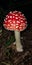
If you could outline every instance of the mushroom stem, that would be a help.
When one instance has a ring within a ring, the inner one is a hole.
[[[16,43],[16,48],[18,52],[22,52],[23,50],[23,49],[20,39],[20,32],[19,31],[15,31],[15,35]]]

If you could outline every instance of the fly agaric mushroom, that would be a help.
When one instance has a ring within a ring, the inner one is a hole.
[[[9,12],[7,16],[6,14],[6,18],[4,20],[4,24],[3,25],[7,30],[11,30],[14,31],[15,35],[16,43],[16,48],[18,52],[22,52],[23,51],[23,47],[20,40],[20,31],[22,31],[26,29],[27,25],[27,21],[23,13],[19,11],[12,11],[14,12]]]

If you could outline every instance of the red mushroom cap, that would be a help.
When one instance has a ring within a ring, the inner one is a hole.
[[[6,29],[11,30],[24,31],[22,30],[26,29],[27,25],[27,21],[24,15],[25,14],[21,14],[23,13],[19,11],[20,12],[16,11],[12,11],[14,12],[9,12],[7,16],[6,14],[6,19],[5,17],[3,25]]]

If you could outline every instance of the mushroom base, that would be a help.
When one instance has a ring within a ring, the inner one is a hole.
[[[16,49],[18,52],[22,52],[23,51],[23,47],[20,40],[20,32],[18,31],[13,32],[15,33],[15,36],[16,42],[13,43],[16,44]]]

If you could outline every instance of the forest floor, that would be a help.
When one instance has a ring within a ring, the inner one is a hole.
[[[5,45],[7,43],[6,41],[7,41],[7,39],[9,40],[10,39],[10,36],[12,37],[13,36],[15,35],[9,31],[5,30],[2,31],[2,33],[0,34],[0,65],[32,65],[32,31],[31,31],[32,29],[30,29],[30,31],[27,31],[22,34],[21,34],[21,41],[23,46],[24,51],[23,52],[18,52],[16,51],[16,45],[13,44],[14,41],[13,39],[14,37],[11,40],[13,40],[13,42],[11,42],[11,41],[9,42],[8,40],[8,44],[7,45]],[[12,43],[12,44],[9,45],[10,42]]]

